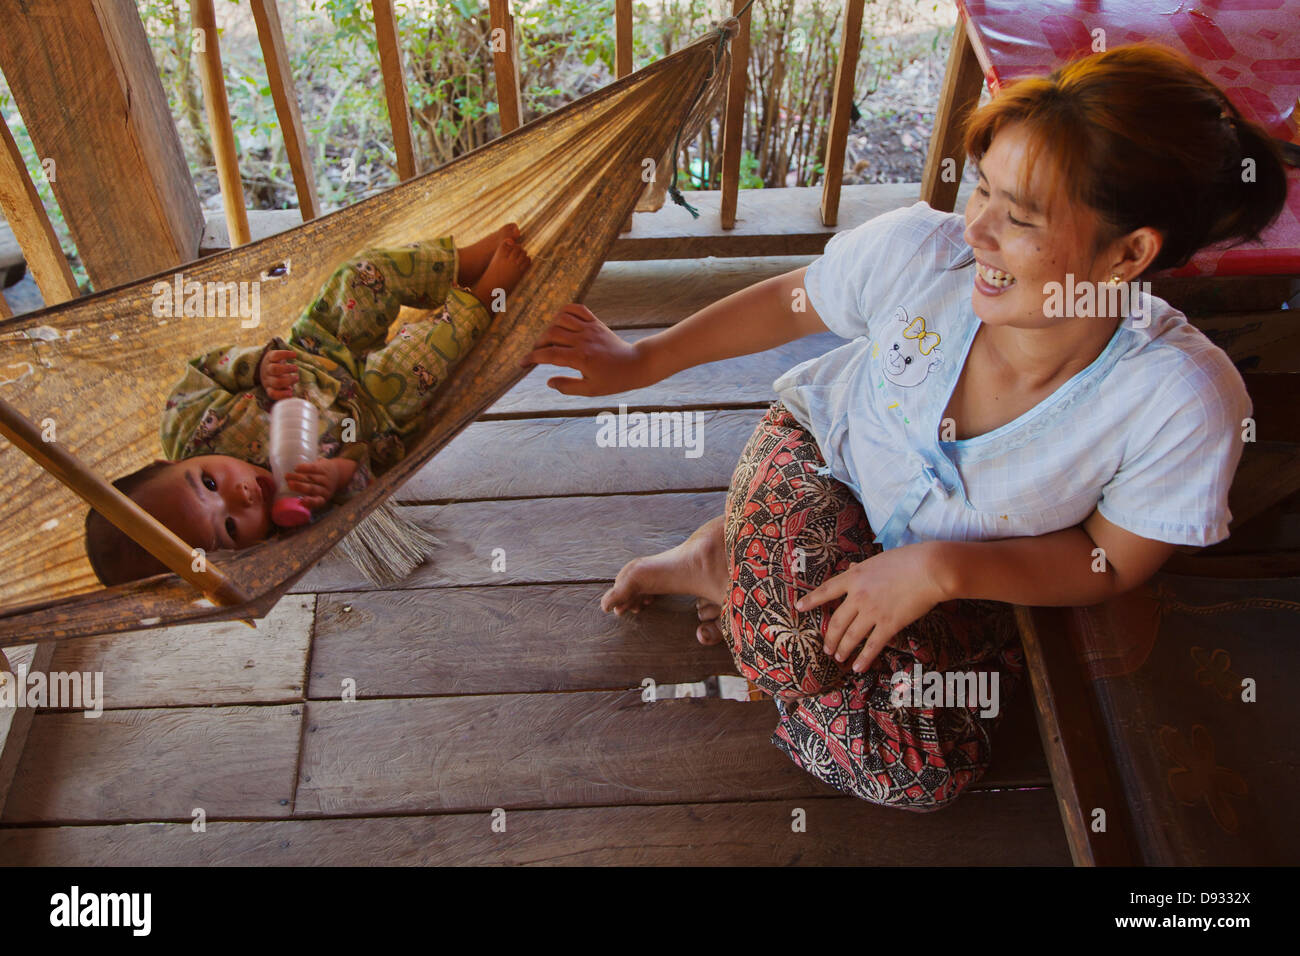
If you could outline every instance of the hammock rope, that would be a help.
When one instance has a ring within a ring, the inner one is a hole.
[[[673,150],[673,179],[667,191],[675,203],[684,207],[695,220],[699,218],[699,211],[688,203],[677,186],[681,134],[694,114],[694,110],[697,102],[714,79],[719,64],[729,50],[730,41],[739,33],[741,20],[754,0],[747,0],[743,7],[734,15],[723,20],[714,32],[718,39],[711,71],[702,81],[692,101],[691,109],[678,127]]]

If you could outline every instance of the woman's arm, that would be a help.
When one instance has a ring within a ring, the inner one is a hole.
[[[1176,545],[1138,536],[1110,522],[1096,510],[1081,525],[1047,534],[978,542],[933,542],[933,573],[945,600],[961,598],[994,600],[1033,606],[1085,606],[1099,603],[1135,588],[1150,578],[1169,558]]]
[[[713,303],[670,328],[630,344],[606,326],[585,306],[574,303],[562,310],[520,363],[524,367],[536,364],[553,364],[578,370],[582,378],[559,376],[548,379],[547,385],[564,394],[590,396],[613,394],[651,385],[688,367],[765,350],[828,329],[813,308],[803,284],[806,267],[754,284]]]
[[[811,334],[829,331],[813,307],[804,285],[805,266],[796,270],[758,282],[713,303],[667,329],[639,341],[634,347],[644,355],[655,382],[693,366],[763,351]]]
[[[938,603],[961,598],[1003,601],[1020,605],[1071,606],[1097,604],[1142,584],[1167,560],[1175,545],[1139,537],[1109,522],[1096,510],[1082,525],[1047,534],[978,542],[926,541],[883,551],[832,577],[797,602],[796,610],[804,611],[843,596],[827,625],[825,652],[843,661],[866,640],[852,668],[863,672],[898,632],[927,613]]]

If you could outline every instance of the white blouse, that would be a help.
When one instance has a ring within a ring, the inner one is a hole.
[[[1144,295],[1095,360],[1032,409],[994,431],[959,441],[941,441],[941,421],[980,322],[971,305],[973,266],[948,270],[971,252],[962,238],[965,217],[916,203],[835,235],[804,277],[811,303],[830,330],[852,341],[790,370],[773,382],[779,399],[816,439],[832,475],[849,486],[862,502],[877,541],[887,548],[923,540],[982,540],[1048,533],[1080,524],[1096,507],[1109,521],[1143,537],[1178,544],[1209,545],[1227,538],[1230,515],[1226,499],[1242,450],[1243,421],[1253,410],[1242,379],[1229,357],[1164,300]]]

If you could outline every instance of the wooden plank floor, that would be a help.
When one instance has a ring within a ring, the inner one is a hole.
[[[0,819],[0,862],[11,864],[372,864],[376,863],[699,864],[1069,864],[1068,850],[1026,688],[1011,702],[995,742],[995,763],[979,786],[946,810],[926,815],[887,810],[841,795],[794,767],[769,741],[777,717],[771,701],[641,700],[641,681],[685,682],[734,671],[726,650],[696,644],[692,601],[666,597],[627,621],[599,612],[598,597],[629,557],[672,546],[721,508],[738,453],[773,396],[770,383],[779,373],[840,341],[829,334],[682,374],[648,389],[599,399],[564,396],[544,386],[562,368],[537,368],[408,483],[397,498],[446,543],[433,561],[395,588],[375,591],[349,564],[331,556],[310,572],[255,630],[236,622],[86,639],[59,645],[51,670],[103,671],[105,712],[95,720],[73,712],[38,712]],[[596,415],[620,405],[700,414],[704,441],[698,457],[680,448],[601,448]],[[631,309],[597,313],[632,339],[655,330]]]

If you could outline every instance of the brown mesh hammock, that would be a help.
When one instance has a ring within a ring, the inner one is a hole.
[[[528,372],[518,364],[564,304],[582,299],[633,208],[657,208],[642,175],[644,158],[657,158],[659,170],[674,169],[673,198],[685,204],[675,187],[677,147],[716,113],[730,73],[730,21],[687,47],[424,175],[294,229],[125,285],[0,323],[0,434],[0,476],[4,529],[0,544],[0,645],[201,621],[261,617],[323,555],[466,426]],[[509,221],[518,222],[533,263],[500,315],[435,396],[420,434],[407,442],[408,454],[358,496],[295,533],[245,550],[214,554],[202,590],[175,573],[107,588],[100,585],[84,553],[85,502],[107,494],[126,502],[102,480],[133,471],[160,456],[159,421],[166,395],[188,358],[220,345],[257,345],[286,330],[337,265],[362,249],[451,234],[462,245]],[[261,315],[274,317],[249,330],[233,319],[157,318],[152,313],[153,285],[180,272],[186,281],[260,281]],[[52,419],[56,442],[41,441]]]

